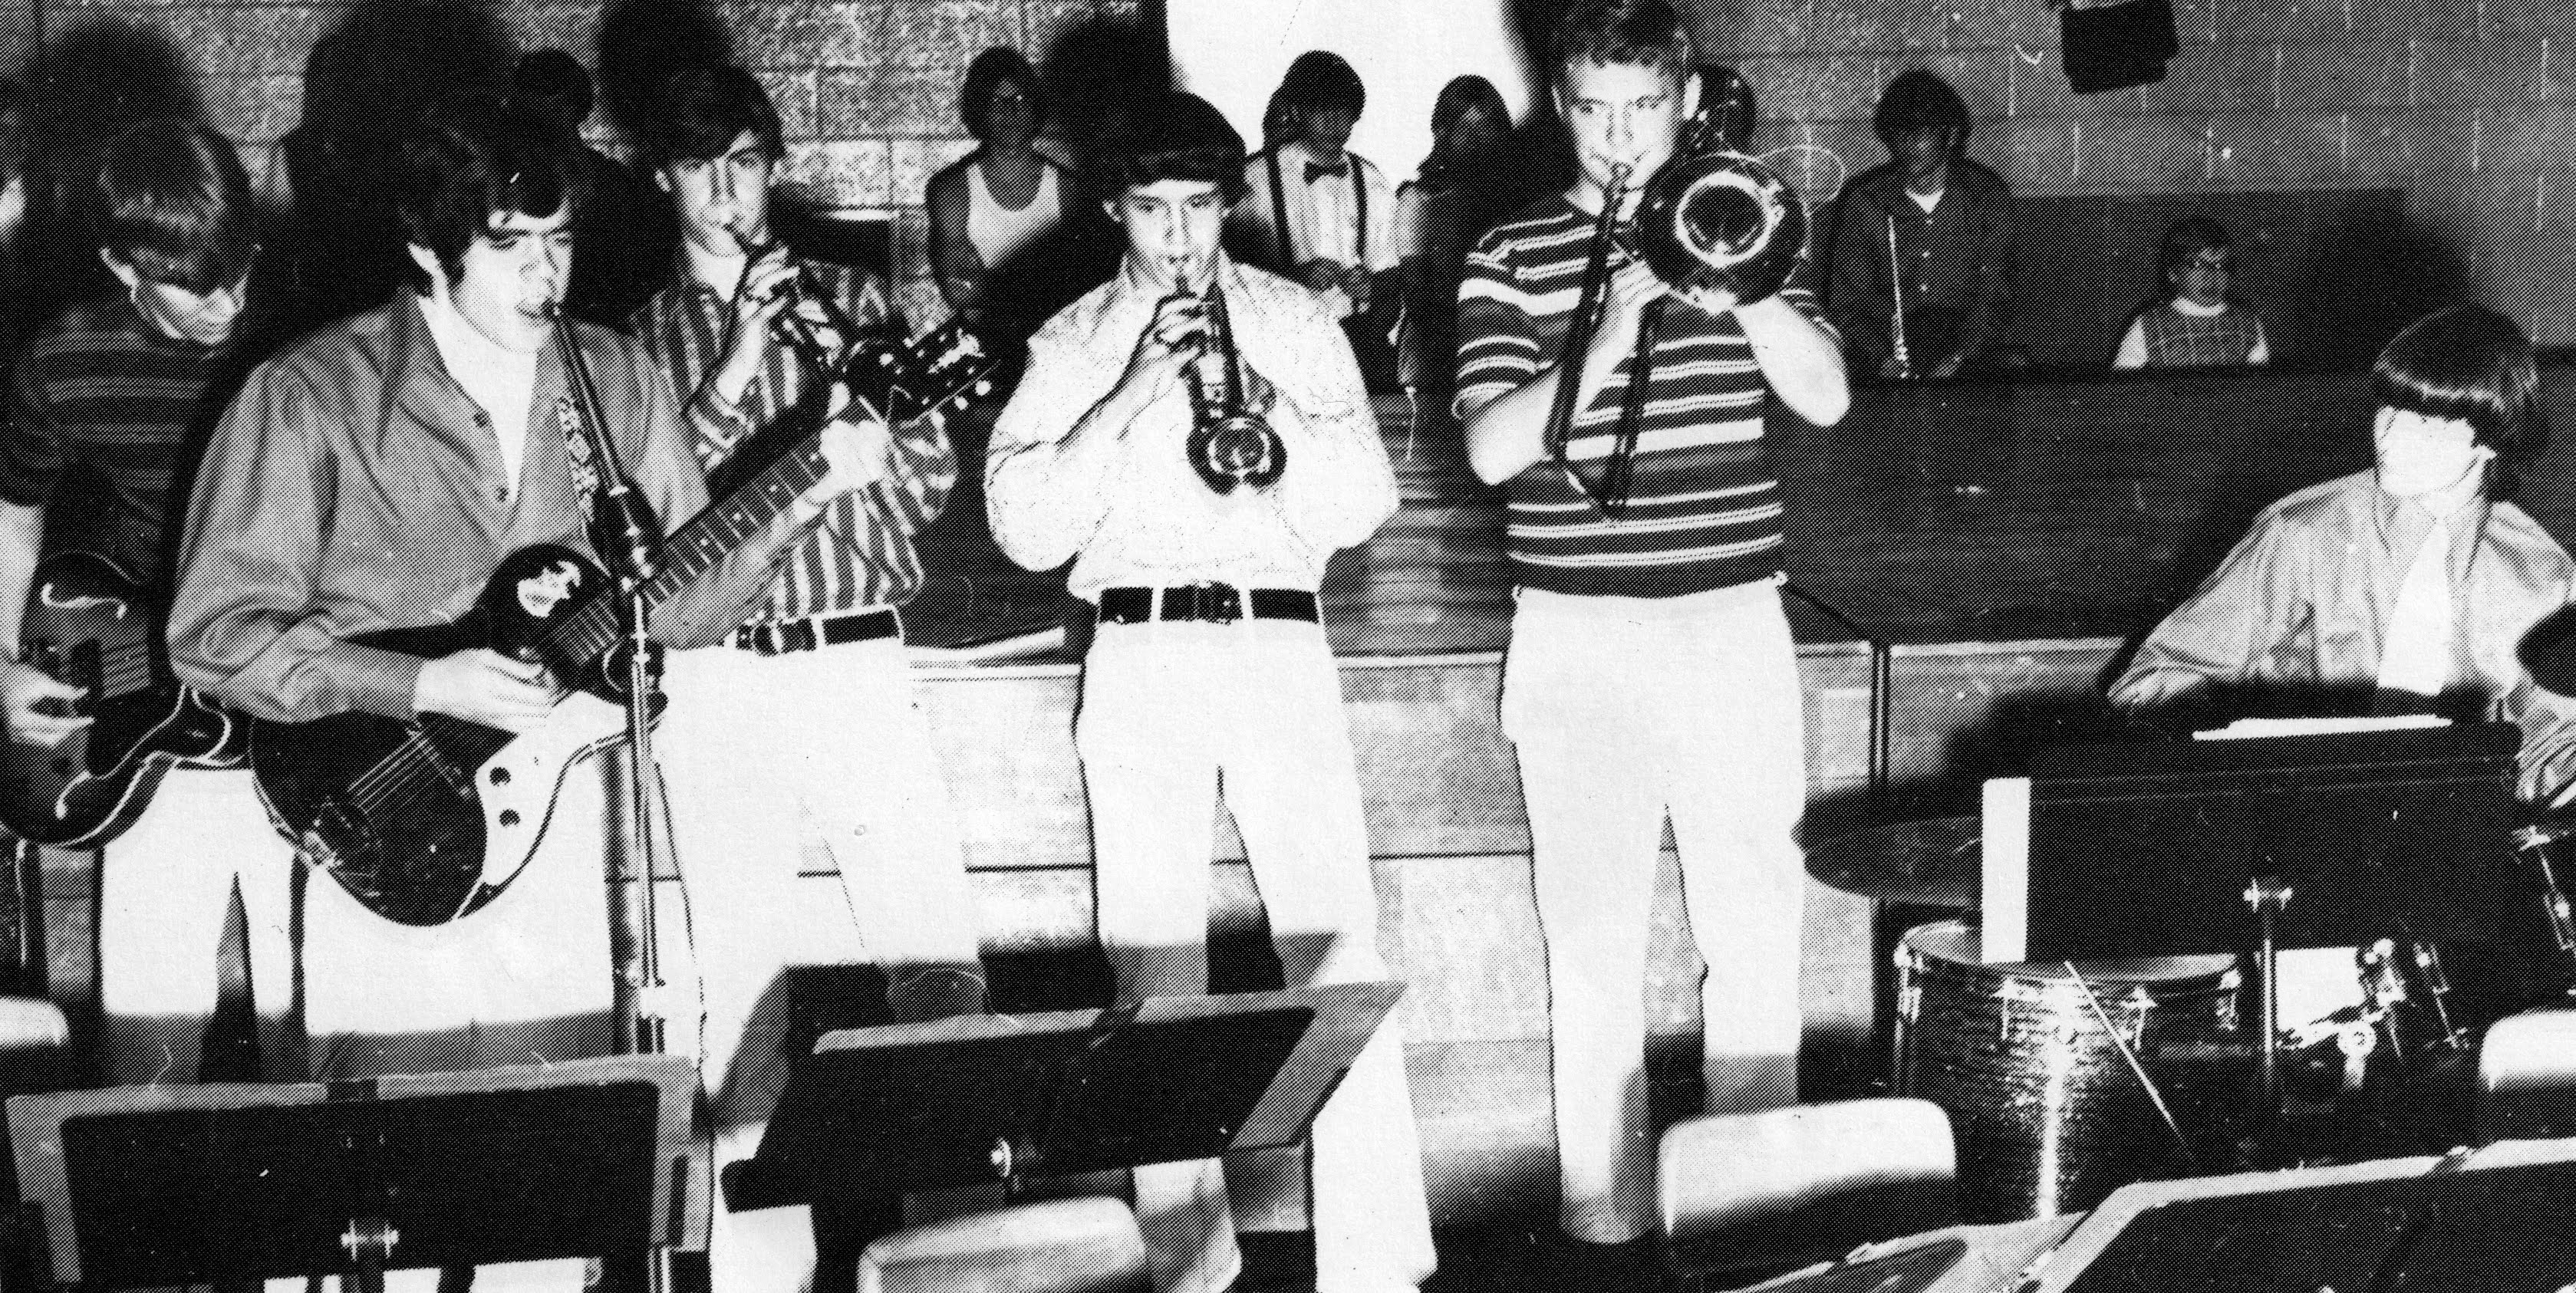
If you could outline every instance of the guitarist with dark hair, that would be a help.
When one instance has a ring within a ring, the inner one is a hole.
[[[160,621],[176,479],[239,377],[249,275],[258,248],[249,185],[231,144],[199,126],[161,118],[137,123],[107,145],[88,197],[100,257],[123,290],[72,305],[38,330],[10,375],[7,428],[0,435],[0,640],[26,650],[0,666],[0,703],[12,745],[5,753],[14,811],[8,824],[26,839],[94,847],[130,823],[99,873],[101,1038],[105,1076],[119,1083],[197,1080],[203,1030],[217,1003],[217,956],[230,892],[238,881],[245,905],[264,1055],[274,1058],[289,993],[288,870],[255,854],[209,854],[198,835],[224,803],[248,804],[247,824],[262,825],[244,771],[193,771],[162,786],[153,812],[142,811],[172,761],[240,763],[229,719],[184,696],[154,659],[152,632]]]
[[[613,711],[558,668],[474,642],[458,630],[597,604],[586,501],[599,489],[560,347],[577,344],[599,389],[601,414],[639,491],[674,532],[707,500],[665,377],[622,336],[554,318],[571,270],[579,172],[561,127],[517,105],[472,98],[440,107],[414,127],[391,178],[415,279],[386,306],[321,329],[254,372],[211,441],[195,494],[170,626],[171,657],[182,677],[262,720],[251,741],[260,787],[307,862],[327,872],[307,886],[303,972],[313,1068],[321,1079],[479,1068],[602,1053],[610,1042],[612,984],[603,878],[603,836],[616,828],[591,750],[618,730]],[[819,465],[758,524],[728,532],[725,545],[669,543],[665,567],[706,563],[657,607],[654,636],[675,647],[706,643],[735,626],[779,559],[860,476],[849,433],[825,429]],[[458,787],[521,792],[544,766],[503,758],[551,750],[551,773],[527,805],[494,815],[489,829],[529,832],[525,847],[507,847],[479,820],[453,840],[485,847],[411,849]],[[419,864],[459,855],[478,868],[454,898],[407,891],[447,881]],[[581,1261],[525,1272],[520,1282],[578,1289]],[[353,784],[302,798],[337,759],[356,765]],[[402,735],[382,758],[349,754],[380,727]],[[612,711],[597,736],[556,739],[594,711]],[[329,731],[320,751],[296,751],[298,736]],[[208,847],[282,847],[270,841],[208,841]],[[435,1273],[389,1274],[397,1290]],[[501,752],[460,764],[458,749]],[[297,753],[320,764],[295,773]]]

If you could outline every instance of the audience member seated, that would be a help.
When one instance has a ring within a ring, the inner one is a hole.
[[[2252,307],[2231,296],[2236,253],[2232,237],[2223,225],[2204,216],[2176,221],[2164,235],[2160,257],[2165,299],[2142,308],[2131,320],[2111,363],[2114,369],[2219,367],[2268,364],[2271,354],[2262,318]]]
[[[1047,95],[1035,70],[1018,50],[994,47],[978,55],[968,67],[960,102],[960,115],[979,148],[933,176],[927,187],[932,270],[947,306],[973,329],[1016,340],[1023,338],[1064,301],[1041,287],[1051,277],[1037,272],[1050,257],[1045,246],[1072,206],[1072,178],[1033,146],[1048,117]]]
[[[1467,252],[1510,206],[1516,193],[1503,155],[1513,124],[1499,92],[1483,76],[1465,75],[1451,80],[1438,95],[1430,117],[1434,143],[1416,178],[1398,191],[1395,241],[1401,261],[1403,317],[1397,333],[1399,382],[1422,393],[1427,407],[1446,407],[1455,369],[1457,300]]]
[[[1914,68],[1896,77],[1878,100],[1873,125],[1892,160],[1856,179],[1842,197],[1830,246],[1829,316],[1840,331],[1854,370],[1887,379],[1944,378],[1985,366],[2014,366],[1998,348],[2015,292],[2014,205],[2010,189],[1996,173],[1962,155],[1971,128],[1965,103],[1951,86],[1930,72]]]
[[[651,295],[665,274],[674,251],[674,238],[660,204],[630,168],[586,143],[579,143],[579,162],[590,194],[581,207],[576,238],[580,249],[566,298],[566,310],[587,321],[613,325],[622,323]],[[513,89],[552,116],[575,141],[596,100],[591,75],[569,53],[548,47],[522,56],[513,75]]]
[[[1387,389],[1395,383],[1395,357],[1389,337],[1400,292],[1395,273],[1399,264],[1394,193],[1381,168],[1347,149],[1348,140],[1365,106],[1365,89],[1355,70],[1339,55],[1317,49],[1300,55],[1287,69],[1273,107],[1294,116],[1294,137],[1248,161],[1244,173],[1250,192],[1230,213],[1228,243],[1239,259],[1295,279],[1324,296],[1328,309],[1341,323],[1371,389]]]

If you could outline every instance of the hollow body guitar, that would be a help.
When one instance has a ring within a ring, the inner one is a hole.
[[[624,739],[624,709],[602,664],[623,641],[609,578],[585,555],[557,545],[535,545],[505,558],[470,613],[454,623],[384,631],[354,640],[428,658],[481,646],[540,662],[568,689],[539,730],[519,736],[435,713],[409,722],[350,712],[302,723],[251,722],[249,761],[278,828],[364,906],[397,924],[438,925],[463,917],[496,897],[525,866],[545,836],[564,776],[590,754]],[[661,571],[644,589],[647,605],[657,605],[701,576],[824,477],[827,469],[816,435],[805,434],[665,540]],[[961,406],[986,390],[991,362],[970,334],[953,325],[906,344],[862,343],[840,373],[854,395],[898,425],[944,406]]]
[[[171,675],[158,646],[161,623],[149,591],[111,559],[85,551],[66,551],[44,559],[34,571],[22,619],[19,660],[86,691],[70,708],[93,721],[55,747],[34,747],[0,739],[0,823],[19,838],[67,848],[96,848],[115,838],[142,813],[164,774],[173,766],[230,767],[241,763],[244,723]]]

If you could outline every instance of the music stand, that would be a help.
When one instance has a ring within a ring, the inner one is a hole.
[[[1400,995],[1401,983],[1369,982],[1209,997],[1165,997],[1111,1010],[977,1016],[829,1033],[794,1071],[754,1156],[724,1185],[729,1207],[749,1210],[866,1192],[913,1191],[1201,1158],[1295,1144]]]
[[[688,1171],[694,1068],[683,1056],[630,1056],[471,1072],[314,1084],[133,1087],[12,1097],[7,1107],[23,1194],[40,1213],[54,1282],[109,1287],[168,1286],[321,1274],[351,1274],[361,1289],[378,1290],[383,1270],[608,1255],[678,1242],[704,1198],[701,1175]]]

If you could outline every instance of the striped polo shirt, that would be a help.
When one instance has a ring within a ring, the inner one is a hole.
[[[1763,436],[1767,387],[1734,314],[1711,315],[1675,300],[1665,310],[1646,388],[1627,511],[1613,521],[1554,456],[1542,457],[1509,482],[1507,552],[1517,583],[1574,594],[1668,598],[1777,577],[1783,570],[1782,492]],[[1560,195],[1547,198],[1493,229],[1469,258],[1460,296],[1457,412],[1462,418],[1530,380],[1557,357],[1577,302],[1595,220]],[[1597,485],[1607,465],[1631,379],[1631,360],[1623,356],[1595,399],[1575,416],[1567,454]],[[1782,294],[1796,309],[1823,324],[1811,291],[1795,284]]]
[[[888,480],[830,502],[817,529],[782,564],[748,623],[778,622],[908,603],[922,586],[925,574],[911,538],[939,515],[956,480],[959,464],[937,415],[894,428],[894,471]],[[736,483],[717,473],[746,438],[773,433],[794,438],[819,428],[827,390],[789,344],[775,343],[737,406],[718,399],[711,378],[724,353],[731,313],[727,299],[692,277],[683,262],[668,283],[637,313],[631,330],[674,382],[698,455],[718,493]],[[801,261],[803,271],[823,288],[854,325],[903,333],[882,280],[870,272],[821,261]]]
[[[157,586],[168,558],[170,530],[184,508],[184,497],[172,494],[180,469],[240,377],[231,346],[212,348],[169,337],[143,320],[122,294],[73,304],[37,331],[12,369],[6,431],[0,433],[0,498],[18,506],[46,508],[49,549],[82,548],[110,557],[147,585]],[[79,505],[51,506],[68,484]]]

